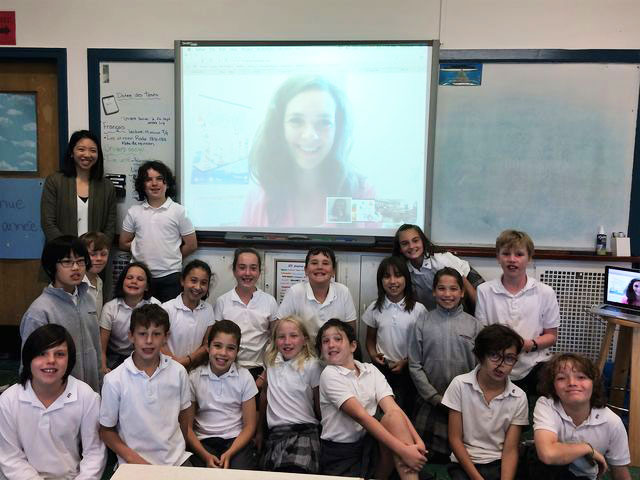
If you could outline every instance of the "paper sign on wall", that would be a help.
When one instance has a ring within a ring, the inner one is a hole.
[[[280,304],[287,290],[295,284],[305,280],[305,274],[304,269],[305,261],[276,260],[276,286],[275,290],[277,302]]]
[[[44,243],[44,236],[40,223],[40,201],[43,183],[43,179],[30,179],[0,178],[0,258],[7,259],[37,259],[41,257],[42,250]]]
[[[16,28],[15,11],[0,11],[0,45],[16,45]]]

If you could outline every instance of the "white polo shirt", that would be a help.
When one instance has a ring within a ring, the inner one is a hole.
[[[166,355],[160,354],[160,364],[151,377],[136,367],[130,355],[122,364],[105,376],[102,391],[102,403],[100,409],[100,424],[106,427],[116,427],[121,440],[151,464],[181,466],[191,455],[186,449],[183,435],[178,422],[178,414],[191,405],[187,372],[184,367]],[[118,456],[119,464],[126,463]]]
[[[348,289],[345,285],[335,282],[331,282],[327,296],[323,303],[319,303],[315,298],[309,282],[305,281],[294,285],[286,292],[277,314],[278,319],[294,314],[300,317],[305,321],[310,337],[314,342],[318,331],[322,325],[332,318],[337,318],[344,322],[351,322],[356,321],[357,315],[352,297]]]
[[[428,312],[422,303],[416,302],[411,312],[406,312],[404,299],[397,303],[392,302],[385,296],[381,312],[375,306],[375,301],[370,304],[362,316],[362,322],[371,327],[377,329],[376,346],[377,353],[381,353],[388,359],[395,362],[408,358],[409,336],[413,334],[417,319],[421,318]]]
[[[133,347],[128,337],[130,330],[130,319],[133,309],[125,302],[123,298],[114,298],[104,305],[99,325],[101,328],[111,331],[110,335],[108,349],[122,355],[129,355],[133,352]],[[154,296],[146,300],[144,299],[137,304],[135,308],[139,307],[146,304],[162,304]]]
[[[103,281],[98,275],[95,288],[85,273],[82,281],[87,284],[88,287],[87,292],[94,300],[96,304],[96,310],[97,318],[100,319],[104,301],[103,298]]]
[[[471,459],[474,464],[485,464],[501,459],[503,446],[507,430],[512,425],[528,425],[528,403],[526,394],[508,379],[503,393],[493,399],[487,404],[483,393],[477,381],[478,365],[472,371],[455,377],[445,392],[441,404],[461,413],[463,418],[463,443]],[[452,453],[451,460],[457,462],[456,456]]]
[[[98,419],[100,404],[100,396],[85,383],[69,375],[64,392],[46,409],[34,392],[29,380],[26,384],[26,389],[19,384],[13,385],[0,396],[0,474],[9,479],[58,478],[100,478],[105,467],[106,459],[106,449],[98,435]]]
[[[267,411],[267,421],[269,428],[282,425],[303,424],[318,424],[314,409],[313,389],[319,386],[322,367],[317,358],[308,358],[299,368],[299,361],[295,360],[285,361],[279,352],[276,357],[274,365],[267,368],[267,398],[268,402]]]
[[[393,392],[382,373],[372,364],[353,361],[361,374],[356,375],[356,371],[339,366],[327,365],[320,376],[320,405],[322,417],[322,431],[321,438],[335,442],[350,443],[360,440],[366,432],[362,426],[340,409],[341,405],[350,398],[355,397],[364,408],[369,415],[373,416],[380,401],[387,396],[393,396]]]
[[[170,330],[167,344],[173,354],[177,356],[185,356],[191,353],[197,349],[202,345],[207,328],[214,323],[213,307],[207,301],[200,301],[197,307],[193,311],[185,305],[182,298],[182,293],[175,298],[164,303],[162,305],[169,315],[170,323]]]
[[[258,289],[254,293],[248,304],[244,304],[234,288],[222,295],[216,300],[214,308],[214,317],[216,322],[224,319],[232,321],[241,328],[241,343],[237,361],[243,367],[250,368],[264,365],[263,357],[266,346],[269,341],[270,323],[276,319],[278,306],[274,297]]]
[[[190,393],[192,401],[197,403],[197,410],[194,422],[194,432],[199,439],[214,437],[228,439],[238,437],[243,427],[242,404],[256,396],[258,392],[255,382],[249,371],[233,363],[228,371],[219,377],[212,372],[208,364],[200,367],[192,371],[189,376],[190,384]]]
[[[546,430],[556,434],[559,442],[566,443],[579,443],[586,442],[603,455],[610,466],[623,466],[630,464],[630,455],[627,434],[622,420],[608,408],[592,408],[589,417],[577,427],[571,418],[565,411],[561,403],[550,398],[540,397],[537,401],[534,411],[534,430]],[[576,476],[587,477],[596,480],[598,471],[597,465],[591,465],[585,457],[580,457],[569,465],[569,470]]]
[[[484,326],[497,323],[509,326],[526,340],[535,338],[542,335],[544,329],[557,328],[560,324],[560,313],[555,293],[552,288],[528,276],[527,282],[524,288],[516,294],[512,294],[506,290],[500,278],[484,283],[478,287],[475,316]],[[521,353],[510,375],[513,380],[523,379],[537,363],[549,360],[552,355],[548,348],[533,352]]]
[[[130,207],[123,221],[122,230],[135,235],[131,246],[131,252],[134,259],[147,265],[154,278],[164,277],[170,274],[182,272],[182,256],[180,250],[182,237],[196,232],[193,225],[186,215],[185,208],[168,197],[164,204],[157,208],[151,207],[146,200],[141,204]]]
[[[406,261],[410,274],[417,301],[423,303],[428,310],[434,309],[436,305],[432,291],[434,278],[437,271],[445,267],[449,267],[457,270],[464,278],[470,273],[470,266],[468,262],[461,259],[449,252],[443,252],[424,257],[422,265],[419,269],[415,268],[410,261]]]

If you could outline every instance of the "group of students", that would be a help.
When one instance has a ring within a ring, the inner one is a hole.
[[[514,478],[517,474],[519,434],[529,420],[527,395],[542,387],[534,412],[534,441],[538,456],[517,475],[533,469],[556,478],[594,478],[610,466],[615,480],[628,479],[629,453],[625,429],[620,419],[604,406],[600,374],[589,360],[572,353],[551,358],[548,348],[555,343],[560,318],[553,289],[527,276],[526,268],[533,255],[533,243],[526,233],[509,230],[497,237],[496,250],[503,276],[486,284],[467,262],[435,248],[417,225],[402,225],[394,237],[394,255],[381,261],[377,274],[378,296],[361,317],[367,327],[366,350],[373,363],[362,363],[355,331],[357,312],[347,286],[332,281],[337,263],[331,248],[310,248],[305,260],[306,280],[290,288],[279,307],[273,297],[255,287],[261,272],[261,256],[251,248],[237,249],[231,266],[237,286],[211,303],[206,301],[213,272],[205,262],[193,259],[181,270],[182,260],[195,250],[195,236],[183,208],[170,199],[173,175],[160,161],[142,165],[135,185],[144,202],[129,209],[119,246],[131,249],[133,260],[122,272],[115,287],[115,298],[101,306],[99,272],[104,266],[110,242],[98,233],[87,233],[82,240],[65,234],[46,243],[41,263],[52,282],[26,311],[19,329],[23,340],[21,381],[0,396],[0,471],[8,478],[99,478],[105,464],[105,444],[117,454],[119,463],[142,463],[288,471],[386,478],[395,470],[400,478],[415,479],[427,461],[450,461],[452,478]]]

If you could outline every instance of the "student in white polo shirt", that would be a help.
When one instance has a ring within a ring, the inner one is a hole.
[[[384,375],[394,392],[396,402],[408,415],[412,415],[417,392],[409,373],[408,362],[410,339],[414,336],[415,324],[425,317],[427,312],[424,306],[416,301],[409,272],[405,261],[397,256],[390,256],[383,259],[379,265],[377,272],[378,297],[367,308],[362,317],[363,324],[367,324],[366,347],[372,362]]]
[[[101,370],[104,375],[121,364],[133,353],[133,346],[129,338],[131,314],[134,308],[150,303],[160,304],[158,300],[151,296],[149,283],[151,279],[151,275],[145,264],[138,262],[132,262],[125,267],[120,274],[114,289],[114,298],[105,304],[100,319],[100,328],[102,365]]]
[[[34,330],[26,340],[22,350],[22,360],[24,367],[20,375],[20,382],[7,389],[0,397],[0,478],[14,480],[50,478],[63,479],[77,478],[88,479],[100,479],[105,466],[106,450],[98,434],[99,395],[86,384],[70,375],[76,361],[74,340],[63,326],[55,324],[46,324]]]
[[[290,316],[279,320],[272,334],[272,340],[265,355],[266,373],[266,383],[260,397],[260,411],[259,420],[266,419],[269,429],[261,465],[264,471],[274,471],[315,474],[319,473],[320,442],[319,437],[319,384],[322,367],[315,354],[315,350],[304,324],[298,317]],[[263,422],[258,421],[259,429],[256,435],[256,444],[261,447]]]
[[[305,260],[305,273],[307,277],[307,281],[293,285],[286,293],[278,311],[277,317],[282,318],[292,315],[300,316],[305,322],[311,338],[315,340],[319,328],[329,319],[336,318],[349,324],[355,331],[357,316],[353,300],[348,288],[344,285],[336,282],[332,282],[332,278],[335,274],[336,260],[333,250],[327,247],[313,247],[307,253]]]
[[[185,450],[188,425],[187,409],[191,405],[187,372],[182,366],[160,351],[169,334],[169,319],[166,311],[156,304],[147,304],[134,309],[131,315],[130,338],[134,346],[134,353],[119,366],[104,377],[100,415],[100,435],[106,445],[117,454],[119,463],[147,464],[177,466],[192,466],[189,460],[191,454]]]
[[[484,328],[476,337],[473,352],[478,360],[478,366],[468,373],[455,377],[443,395],[442,404],[449,408],[449,441],[452,451],[451,459],[454,463],[449,467],[449,474],[452,480],[459,480],[482,477],[487,480],[511,480],[515,478],[518,461],[518,445],[522,426],[528,425],[528,403],[526,394],[509,380],[509,374],[516,363],[524,340],[510,327],[495,324]]]
[[[478,286],[475,316],[483,325],[498,323],[512,327],[524,340],[523,351],[511,374],[511,379],[529,395],[535,395],[538,381],[538,373],[546,361],[552,357],[549,348],[556,344],[558,328],[560,324],[560,312],[555,292],[551,287],[528,276],[527,267],[534,254],[534,244],[529,235],[524,232],[513,230],[505,230],[496,238],[496,257],[502,269],[502,276]]]
[[[554,356],[541,372],[540,392],[543,396],[538,399],[534,411],[534,439],[538,457],[545,465],[532,465],[530,472],[537,473],[531,478],[586,478],[594,480],[609,469],[613,480],[630,480],[629,464],[630,456],[627,434],[621,418],[606,407],[606,398],[600,373],[591,360],[580,355],[568,353]]]
[[[215,468],[230,468],[246,470],[257,469],[257,455],[252,441],[256,431],[257,417],[255,397],[258,391],[254,381],[248,370],[236,364],[237,353],[240,347],[241,333],[237,324],[228,320],[222,320],[215,323],[208,338],[209,363],[190,372],[189,376],[192,404],[189,411],[188,445],[197,456],[193,459],[196,466]]]
[[[388,478],[394,468],[401,480],[418,480],[418,474],[426,462],[426,448],[407,416],[394,401],[392,390],[381,372],[373,364],[359,362],[352,357],[357,347],[355,333],[351,326],[337,319],[330,319],[320,328],[316,341],[316,347],[327,364],[320,377],[320,407],[322,415],[321,452],[320,464],[322,473],[329,475],[352,476],[371,478]],[[380,421],[374,416],[378,407],[385,413]]]
[[[164,354],[168,355],[189,370],[205,362],[207,357],[206,341],[214,321],[213,306],[206,301],[212,276],[211,268],[206,262],[196,259],[189,262],[184,268],[180,282],[183,290],[179,296],[161,305],[169,313],[171,334],[163,350]]]
[[[194,227],[186,215],[185,208],[172,200],[176,193],[176,182],[171,170],[160,161],[148,161],[139,167],[135,182],[135,189],[142,204],[130,206],[124,219],[119,239],[120,250],[131,252],[134,260],[145,263],[149,268],[153,276],[152,287],[152,295],[163,303],[174,298],[181,292],[179,279],[183,260],[197,249],[197,241]]]
[[[262,385],[262,379],[261,375],[264,369],[264,362],[263,357],[269,340],[271,325],[276,319],[278,306],[274,297],[255,287],[261,273],[261,259],[257,251],[252,248],[237,248],[234,253],[232,268],[237,285],[233,289],[222,295],[216,300],[214,308],[214,315],[216,322],[224,319],[233,321],[241,328],[242,339],[237,361],[239,365],[249,370],[256,381],[259,389]]]
[[[78,238],[85,244],[91,260],[91,268],[86,270],[85,276],[82,281],[88,284],[88,293],[95,299],[97,319],[100,319],[102,309],[104,302],[103,285],[103,281],[100,275],[107,266],[111,241],[103,232],[86,232]]]

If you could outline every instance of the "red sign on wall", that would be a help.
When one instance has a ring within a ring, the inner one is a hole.
[[[0,45],[16,45],[16,28],[15,11],[0,11]]]

